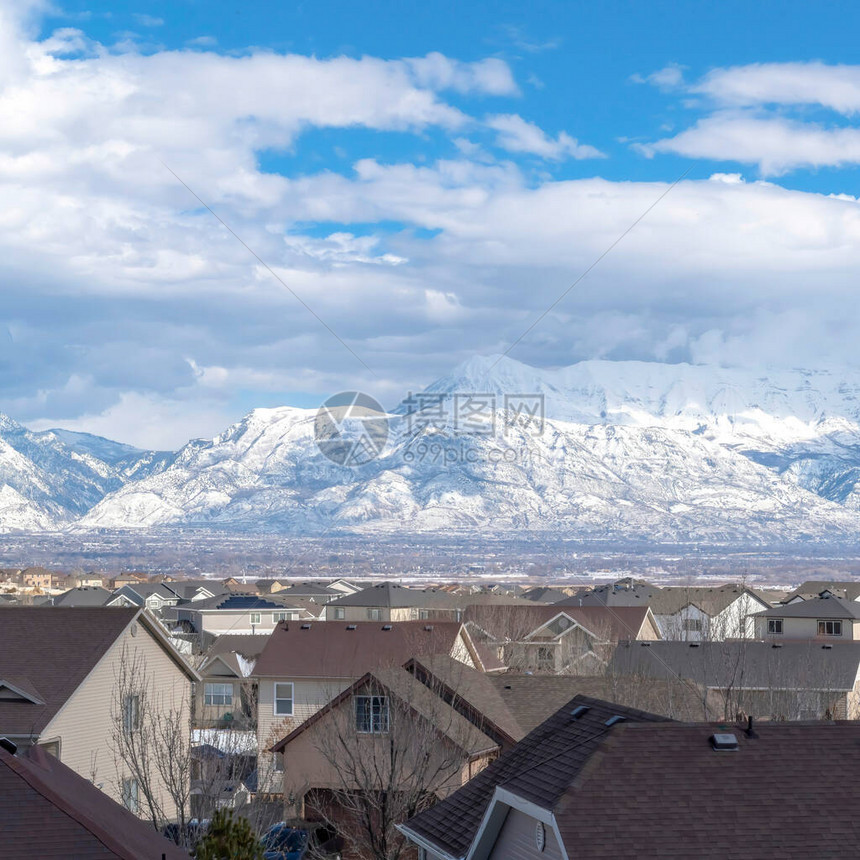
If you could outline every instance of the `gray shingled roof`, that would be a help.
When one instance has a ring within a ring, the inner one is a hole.
[[[640,642],[622,643],[615,651],[608,667],[608,674],[661,678],[684,678],[710,688],[758,689],[763,690],[852,690],[860,667],[860,642],[835,642],[825,645],[818,641],[788,640],[776,646],[769,642],[751,641],[704,642],[696,644],[674,641],[656,641],[644,646]]]
[[[459,790],[407,822],[405,827],[430,841],[454,857],[463,857],[467,852],[497,786],[506,788],[545,809],[551,809],[562,796],[609,730],[604,724],[610,717],[620,715],[631,721],[661,721],[661,717],[578,695],[531,732],[513,748],[482,771]],[[587,709],[579,719],[572,716],[574,709],[580,705]]]
[[[860,620],[860,602],[845,599],[838,596],[818,597],[794,603],[771,608],[754,614],[758,617],[804,618],[841,619]]]
[[[99,586],[84,586],[70,589],[54,597],[51,602],[53,606],[79,607],[90,606],[103,606],[112,596],[111,592]]]
[[[444,609],[457,609],[461,602],[453,595],[445,591],[430,588],[426,589],[409,588],[389,582],[369,586],[354,594],[345,596],[331,601],[330,606],[342,606],[408,608],[414,607]]]

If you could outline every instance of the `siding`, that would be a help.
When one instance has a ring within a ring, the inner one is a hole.
[[[516,809],[510,809],[497,838],[489,859],[492,860],[561,860],[563,856],[553,830],[545,824],[545,849],[541,852],[537,849],[535,839],[537,820],[530,816]]]
[[[137,636],[131,637],[129,626],[41,734],[40,743],[60,740],[60,760],[85,778],[91,780],[115,800],[121,802],[120,785],[124,774],[122,763],[115,761],[111,748],[113,725],[112,712],[116,674],[120,665],[124,644],[128,647],[130,656],[135,650],[145,660],[150,681],[167,708],[181,708],[186,716],[185,722],[190,726],[189,708],[192,682],[169,656],[143,624],[136,621]],[[175,814],[175,808],[167,808],[169,816]]]

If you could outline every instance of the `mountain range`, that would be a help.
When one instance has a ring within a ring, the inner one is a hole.
[[[776,545],[806,543],[852,544],[860,529],[860,379],[833,371],[752,371],[683,364],[588,361],[557,370],[536,369],[508,358],[473,357],[415,397],[405,398],[388,416],[389,436],[379,456],[358,466],[338,465],[321,452],[314,441],[317,411],[292,407],[255,410],[211,440],[193,440],[177,452],[143,451],[98,437],[61,430],[33,432],[0,414],[0,531],[168,529],[178,527],[289,534],[352,532],[381,535],[411,533],[527,535],[625,542]]]

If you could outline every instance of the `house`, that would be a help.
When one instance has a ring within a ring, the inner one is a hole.
[[[252,678],[254,666],[266,643],[266,637],[251,634],[241,635],[230,634],[218,637],[207,651],[197,671],[202,680],[196,686],[192,718],[193,724],[197,729],[230,728],[241,730],[252,729],[256,732],[256,680]]]
[[[106,793],[135,811],[140,809],[140,784],[122,759],[113,753],[114,741],[121,718],[124,731],[135,732],[140,715],[140,698],[145,695],[153,713],[173,714],[188,724],[192,684],[200,679],[164,637],[157,623],[139,609],[96,607],[64,608],[0,607],[0,733],[22,748],[39,744],[77,773],[101,785]],[[169,818],[176,814],[159,773],[150,776]],[[130,678],[127,687],[120,689],[120,677]]]
[[[61,860],[73,857],[95,860],[188,860],[188,854],[93,785],[91,781],[77,773],[40,747],[18,748],[7,739],[0,737],[0,808],[3,812],[0,827],[0,858],[19,858],[34,857]]]
[[[860,600],[860,580],[851,580],[849,581],[806,581],[802,583],[785,597],[784,603],[793,603],[803,600],[815,599],[826,591],[849,601],[855,601]]]
[[[459,621],[462,614],[460,600],[442,590],[433,588],[424,589],[410,588],[388,582],[370,586],[350,595],[345,595],[326,604],[325,615],[326,620],[354,622],[363,621],[399,622],[415,620]]]
[[[719,692],[726,701],[724,718],[733,718],[740,712],[764,719],[822,719],[827,717],[860,719],[860,642],[840,641],[828,642],[792,640],[781,642],[736,641],[689,643],[674,641],[659,641],[648,643],[621,643],[610,660],[606,673],[612,677],[631,676],[638,679],[657,678],[672,682],[676,690],[691,681],[703,689]]]
[[[179,579],[167,583],[167,587],[182,601],[198,601],[229,593],[227,586],[217,580],[209,579],[196,580],[184,579]]]
[[[59,589],[63,587],[65,582],[65,574],[55,571],[51,571],[41,567],[29,567],[21,571],[20,576],[20,580],[23,585],[44,590]]]
[[[347,623],[327,621],[323,622],[283,622],[274,629],[256,663],[253,674],[258,684],[258,746],[266,750],[371,670],[400,666],[410,655],[419,656],[438,654],[448,655],[479,671],[498,671],[504,668],[493,654],[474,641],[462,624],[455,622],[404,622],[389,624],[366,622]],[[278,758],[260,764],[273,768],[280,765]]]
[[[321,604],[325,604],[333,600],[344,596],[344,592],[319,583],[305,582],[306,583],[291,584],[287,583],[283,584],[276,590],[279,597],[298,598]],[[276,591],[273,587],[272,592]]]
[[[166,607],[175,606],[181,598],[164,582],[136,582],[122,585],[114,591],[112,596],[106,605],[113,606],[122,606],[134,608],[144,608],[156,615],[160,614]]]
[[[750,617],[754,613],[769,608],[770,604],[750,589],[740,584],[730,584],[719,586],[669,586],[660,588],[644,581],[626,578],[610,585],[601,586],[586,593],[574,595],[558,602],[558,606],[583,606],[602,605],[614,607],[650,606],[660,628],[661,638],[688,641],[719,640],[734,638],[753,638],[754,624]]]
[[[270,751],[284,757],[283,790],[286,818],[336,818],[342,830],[349,826],[349,813],[336,810],[340,793],[386,792],[396,804],[396,796],[418,791],[441,798],[463,785],[499,754],[499,741],[483,730],[461,714],[454,706],[403,667],[388,667],[366,673],[274,745]]]
[[[800,858],[842,857],[860,837],[860,827],[853,812],[854,791],[822,791],[835,773],[851,773],[854,763],[860,764],[860,725],[853,723],[754,723],[744,727],[715,723],[678,723],[585,697],[576,697],[461,789],[401,825],[401,830],[428,860],[537,860],[541,858],[604,860],[679,857],[757,859],[765,857]]]
[[[826,589],[816,598],[801,599],[757,613],[754,617],[756,637],[773,641],[781,641],[791,639],[820,639],[824,641],[860,641],[860,601],[848,599]]]
[[[467,608],[465,616],[474,638],[495,649],[501,662],[517,670],[556,674],[563,673],[593,674],[602,668],[618,640],[626,639],[656,640],[661,637],[653,615],[647,605],[635,607],[579,606],[542,605],[526,603],[513,605],[474,605]]]
[[[353,594],[363,589],[362,587],[345,579],[339,578],[327,583],[327,587],[332,589],[341,594]]]
[[[111,598],[111,592],[99,586],[78,586],[51,598],[50,605],[55,606],[77,607],[84,606],[104,606]]]
[[[227,593],[213,597],[192,601],[188,601],[174,607],[169,614],[170,620],[186,632],[219,636],[227,634],[245,634],[268,635],[280,621],[301,620],[316,620],[320,611],[318,605],[297,599],[281,599],[279,595],[260,596]]]
[[[64,585],[68,588],[81,587],[103,587],[105,583],[105,576],[92,572],[86,573],[80,572],[67,575]]]
[[[149,582],[149,578],[146,574],[129,572],[130,573],[122,573],[112,578],[109,582],[110,587],[115,590],[122,588],[125,585],[132,585]]]

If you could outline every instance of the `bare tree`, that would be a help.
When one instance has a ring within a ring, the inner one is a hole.
[[[111,713],[112,718],[111,747],[116,767],[119,793],[128,807],[135,807],[159,830],[169,823],[174,823],[181,840],[185,840],[187,832],[192,762],[190,714],[188,700],[157,688],[142,653],[125,644],[116,668]]]
[[[383,669],[328,704],[307,734],[305,753],[315,752],[317,779],[310,789],[306,781],[296,793],[304,796],[304,815],[315,817],[340,833],[355,855],[370,860],[400,860],[410,849],[396,826],[460,786],[496,754],[497,747],[458,711],[446,685],[447,701],[432,684],[423,683],[402,669]],[[475,758],[483,738],[488,748]]]

